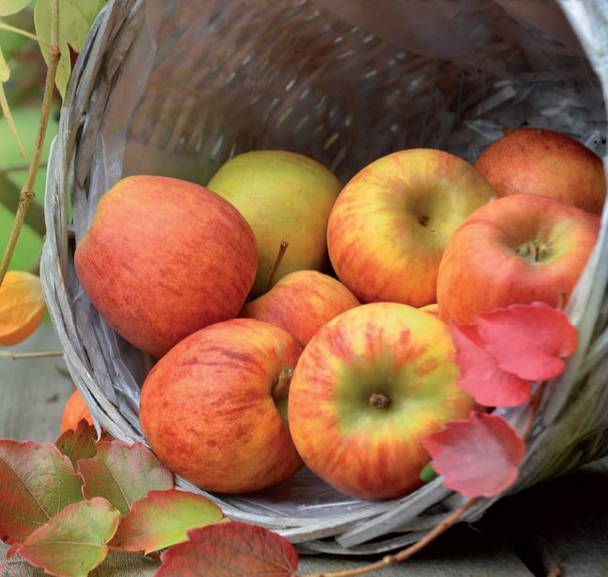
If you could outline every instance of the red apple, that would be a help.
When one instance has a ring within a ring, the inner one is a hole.
[[[571,204],[589,212],[601,213],[606,195],[606,183],[602,161],[595,153],[575,140],[559,132],[535,128],[521,128],[509,132],[502,138],[491,144],[477,160],[475,168],[485,176],[499,197],[521,193],[548,196]]]
[[[417,149],[397,152],[377,160],[360,171],[342,190],[331,212],[328,228],[328,246],[331,262],[340,280],[363,302],[391,301],[419,307],[435,302],[437,273],[443,251],[452,234],[471,212],[489,200],[494,195],[490,185],[474,168],[460,158],[438,150]]]
[[[315,333],[326,323],[343,312],[360,304],[356,298],[342,283],[327,275],[311,270],[293,272],[284,277],[267,293],[245,305],[240,316],[248,318],[254,318],[283,328],[296,337],[305,346]]]
[[[454,351],[448,328],[441,321],[417,309],[397,303],[375,303],[354,308],[340,315],[321,328],[302,353],[292,380],[289,399],[289,422],[295,444],[306,465],[315,473],[335,488],[349,495],[365,499],[388,499],[403,495],[421,486],[420,471],[431,459],[420,442],[428,435],[439,430],[446,421],[467,417],[474,404],[473,400],[455,385],[459,372],[454,360]]]
[[[599,229],[598,217],[563,202],[543,196],[518,194],[505,197],[480,208],[471,215],[450,240],[439,269],[438,290],[439,311],[442,319],[470,323],[476,313],[489,311],[516,303],[525,304],[540,300],[556,307],[564,303],[570,295],[596,242]]]
[[[101,198],[89,231],[76,247],[75,260],[76,272],[91,301],[111,326],[130,343],[153,356],[161,356],[186,336],[210,324],[236,317],[253,285],[258,259],[254,234],[247,222],[232,205],[219,196],[201,186],[177,179],[151,176],[132,176],[120,181]]]
[[[140,419],[143,431],[154,452],[171,470],[205,490],[226,493],[236,493],[253,491],[273,485],[292,475],[302,464],[291,439],[286,420],[287,398],[291,374],[301,351],[301,345],[289,333],[278,327],[252,319],[235,319],[213,325],[195,333],[181,342],[159,361],[148,375],[142,389]]]

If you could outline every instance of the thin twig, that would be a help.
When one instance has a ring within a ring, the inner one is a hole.
[[[285,253],[289,245],[289,241],[285,239],[282,239],[278,253],[276,258],[269,278],[268,289],[269,290],[273,287],[279,268]]]
[[[33,156],[26,181],[20,192],[19,203],[10,235],[0,266],[0,285],[2,284],[12,258],[28,208],[34,196],[33,187],[38,171],[53,101],[53,95],[58,64],[60,57],[60,51],[58,47],[58,35],[59,19],[58,0],[53,0],[51,5],[52,9],[51,38],[50,59],[47,72],[40,119]]]
[[[359,568],[335,572],[311,574],[302,576],[303,577],[353,577],[364,574],[397,564],[410,558],[416,553],[422,549],[451,527],[472,507],[479,501],[478,497],[470,499],[466,502],[421,539],[420,540],[394,555],[385,555],[381,560]]]
[[[0,22],[0,28],[17,34],[33,40],[37,42],[45,45],[52,50],[53,44],[38,36],[34,34],[17,27],[12,26],[5,23]]]
[[[522,437],[525,441],[530,434],[540,407],[541,402],[545,392],[547,384],[547,381],[543,381],[540,386],[536,394],[532,400],[531,405],[531,411],[526,423],[524,429],[522,433]]]
[[[50,351],[22,353],[15,353],[8,351],[0,351],[0,357],[9,358],[13,360],[29,359],[38,358],[59,357],[63,356],[63,351]]]

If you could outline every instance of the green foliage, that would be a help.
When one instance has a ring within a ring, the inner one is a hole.
[[[59,37],[58,42],[61,53],[56,79],[56,86],[64,99],[71,71],[69,46],[78,53],[80,51],[93,21],[101,9],[105,4],[105,0],[59,0]],[[51,25],[52,21],[51,0],[37,0],[34,13],[34,17],[37,35],[46,42],[51,42]],[[50,50],[48,46],[43,43],[39,44],[45,60],[48,64],[50,60]]]
[[[16,13],[20,11],[30,4],[31,0],[2,0],[2,3],[0,5],[0,16],[7,16]]]

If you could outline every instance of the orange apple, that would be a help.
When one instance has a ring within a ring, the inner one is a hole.
[[[293,272],[284,277],[267,293],[245,305],[240,316],[248,318],[254,318],[283,328],[296,337],[305,346],[315,333],[326,323],[343,312],[360,304],[356,298],[342,283],[331,277],[316,271],[307,270]]]
[[[540,300],[556,307],[565,303],[571,294],[596,242],[599,229],[599,218],[576,207],[548,197],[536,195],[517,194],[502,198],[480,208],[471,215],[450,240],[439,269],[438,290],[439,312],[443,320],[471,323],[476,313],[489,311],[516,303],[525,304]]]
[[[177,179],[152,176],[133,176],[121,180],[101,198],[89,230],[77,246],[75,256],[76,272],[91,301],[111,326],[130,343],[153,356],[160,357],[186,336],[210,324],[236,317],[252,287],[258,260],[255,238],[250,226],[232,205],[219,196],[201,186]]]
[[[602,160],[592,151],[567,135],[554,131],[536,128],[521,128],[509,132],[486,149],[476,162],[475,168],[485,176],[499,197],[521,193],[548,196],[568,203],[590,212],[600,214],[606,197],[606,184]]]
[[[319,330],[302,353],[292,380],[288,404],[290,428],[297,448],[306,465],[315,473],[335,488],[349,495],[365,499],[387,499],[401,496],[421,486],[420,471],[431,459],[420,441],[437,430],[447,421],[467,417],[474,404],[473,400],[456,385],[459,372],[455,362],[451,336],[445,324],[428,314],[406,305],[393,303],[373,303],[354,308],[336,317]]]
[[[397,152],[377,160],[360,171],[343,189],[331,212],[328,228],[328,246],[331,262],[340,280],[363,302],[387,301],[404,303],[419,307],[436,302],[437,273],[443,251],[450,237],[471,212],[488,201],[494,195],[490,185],[474,168],[460,158],[438,150],[416,149]]]
[[[292,475],[302,464],[291,439],[286,419],[288,390],[292,372],[302,348],[292,335],[278,327],[252,319],[235,319],[213,325],[195,333],[181,342],[159,361],[148,375],[142,388],[140,418],[143,431],[154,452],[171,470],[204,489],[224,493],[237,493],[253,491],[273,485]]]

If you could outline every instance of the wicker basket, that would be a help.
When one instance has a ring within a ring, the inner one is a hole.
[[[603,0],[521,2],[514,0],[210,0],[111,0],[93,26],[72,77],[58,135],[52,147],[46,197],[47,236],[42,263],[42,277],[50,314],[60,339],[70,373],[99,424],[120,440],[144,442],[137,416],[139,389],[151,361],[115,334],[88,301],[74,272],[73,249],[89,226],[99,196],[123,175],[140,173],[165,174],[204,183],[229,156],[249,149],[282,148],[308,154],[330,167],[344,182],[369,161],[396,149],[422,146],[446,149],[472,161],[481,149],[500,134],[501,125],[518,126],[522,121],[567,132],[604,154],[606,125],[603,91],[608,87],[608,4]],[[463,502],[437,479],[407,497],[388,502],[362,502],[339,495],[305,471],[278,487],[255,496],[225,497],[209,495],[231,518],[261,524],[286,536],[304,552],[377,553],[413,543]],[[608,272],[607,213],[605,209],[599,243],[567,309],[580,334],[580,348],[562,377],[552,384],[536,422],[515,491],[605,454],[608,435],[608,300],[605,296]],[[477,520],[495,499],[484,499],[466,513],[464,521]],[[525,420],[527,409],[504,411],[516,428]],[[180,487],[197,490],[181,479]]]

